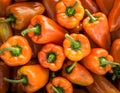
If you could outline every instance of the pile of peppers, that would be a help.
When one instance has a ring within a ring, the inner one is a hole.
[[[0,0],[0,93],[120,93],[120,12],[120,0]]]

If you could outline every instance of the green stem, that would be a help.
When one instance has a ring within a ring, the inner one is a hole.
[[[69,74],[71,73],[75,66],[77,62],[76,60],[72,65],[68,65],[65,69],[66,73]]]
[[[82,46],[80,41],[78,40],[74,40],[69,34],[65,34],[65,37],[69,39],[71,42],[71,48],[74,50],[79,50],[81,47]]]
[[[53,63],[56,59],[56,54],[52,52],[51,52],[47,54],[47,60],[49,63]]]
[[[98,20],[98,18],[93,16],[87,9],[85,9],[85,13],[89,16],[90,20],[89,22],[92,23]]]
[[[67,7],[66,10],[66,15],[70,17],[74,15],[76,11],[75,10],[78,4],[78,2],[74,2],[76,3],[72,6]]]
[[[29,32],[33,32],[37,35],[39,35],[41,31],[41,26],[38,24],[37,23],[34,27],[30,28],[28,28],[22,31],[21,34],[23,36],[24,36]]]
[[[52,85],[52,89],[53,89],[55,93],[64,93],[62,88],[58,87],[56,87]]]
[[[56,77],[55,72],[51,72],[51,79],[55,77]]]
[[[108,64],[115,66],[120,66],[120,64],[116,62],[114,62],[108,61],[105,57],[101,57],[99,58],[100,60],[100,66],[104,67]]]

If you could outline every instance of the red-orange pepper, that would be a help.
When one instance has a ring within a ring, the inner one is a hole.
[[[92,40],[100,47],[107,49],[109,49],[111,44],[111,39],[109,29],[107,17],[102,12],[94,13],[92,16],[90,13],[87,9],[85,10],[86,14],[90,17],[85,18],[83,21],[83,27],[85,31]]]
[[[69,34],[65,34],[66,39],[63,41],[63,44],[64,52],[67,58],[73,61],[77,61],[81,60],[81,59],[89,54],[91,49],[90,43],[88,39],[85,35],[81,34],[74,34],[75,33],[68,35]]]
[[[40,50],[38,54],[38,58],[39,62],[43,67],[48,68],[52,71],[57,71],[62,68],[63,63],[65,59],[65,55],[63,51],[63,48],[60,46],[55,44],[49,43],[45,45],[44,45],[41,50]]]
[[[58,76],[60,77],[55,77],[46,85],[46,89],[48,93],[73,93],[73,87],[71,82],[66,79],[67,78],[62,77]]]
[[[27,39],[21,36],[16,36],[18,35],[10,37],[6,42],[4,42],[0,47],[0,57],[3,61],[4,60],[5,63],[10,66],[17,66],[26,64],[31,58],[32,54],[32,51],[30,46],[29,45],[28,41],[26,40]]]
[[[91,51],[91,53],[87,56],[83,58],[82,63],[86,68],[90,70],[90,71],[99,75],[104,75],[109,71],[111,70],[112,66],[116,66],[116,65],[120,66],[120,64],[119,64],[115,62],[113,62],[113,58],[108,52],[108,51],[102,48],[92,48]]]
[[[64,27],[70,29],[76,27],[83,18],[84,16],[84,9],[80,1],[78,0],[68,0],[70,1],[66,0],[60,0],[56,5],[56,18],[58,23]]]
[[[31,23],[29,24],[28,29],[23,30],[21,33],[23,36],[28,33],[28,35],[34,43],[41,44],[43,44],[53,42],[60,42],[65,39],[64,35],[67,31],[60,26],[55,22],[49,18],[43,15],[38,15],[34,16],[31,20]]]
[[[120,13],[117,11],[120,11],[120,0],[115,0],[112,8],[108,16],[109,27],[111,32],[114,31],[116,31],[120,29]]]
[[[6,82],[15,83],[22,83],[24,88],[24,91],[28,93],[32,93],[40,89],[45,86],[45,85],[48,81],[49,77],[49,70],[44,68],[38,64],[34,65],[32,65],[22,66],[20,69],[19,68],[17,72],[18,78],[17,80],[12,80],[5,77],[4,79]]]
[[[66,77],[68,80],[74,84],[76,84],[82,86],[87,86],[93,83],[94,81],[92,75],[91,75],[89,71],[88,73],[88,70],[81,65],[75,61],[76,62],[68,61],[64,63],[66,64],[63,65],[62,73],[62,76]]]

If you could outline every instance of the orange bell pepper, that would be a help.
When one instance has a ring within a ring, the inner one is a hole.
[[[16,30],[22,30],[26,28],[29,24],[30,21],[32,17],[38,14],[43,14],[43,13],[45,10],[44,6],[40,3],[38,2],[22,2],[20,3],[15,3],[9,6],[8,6],[6,10],[7,14],[8,17],[4,20],[0,20],[0,23],[9,22],[11,22],[12,28],[14,28]]]
[[[82,86],[87,86],[93,83],[94,81],[92,76],[88,71],[88,70],[81,65],[75,61],[76,62],[68,61],[64,63],[66,64],[63,65],[62,73],[62,76],[66,77],[68,80],[74,84],[76,84]]]
[[[26,64],[31,58],[32,54],[32,51],[30,46],[29,45],[27,40],[25,40],[27,39],[21,36],[16,36],[18,35],[10,37],[6,42],[4,42],[0,47],[0,57],[3,61],[4,60],[5,63],[10,66],[17,66]]]
[[[19,80],[12,80],[5,77],[4,79],[6,82],[15,83],[22,83],[24,88],[24,91],[28,93],[31,93],[36,91],[40,89],[45,86],[45,85],[48,81],[49,77],[49,70],[44,68],[41,66],[37,64],[38,65],[31,65],[23,66],[19,69],[18,69],[17,73],[19,78],[17,79]]]
[[[28,33],[28,35],[34,43],[41,44],[43,44],[53,42],[60,42],[65,39],[64,35],[67,31],[61,27],[55,22],[49,18],[43,15],[38,15],[34,16],[31,20],[31,23],[29,24],[28,29],[23,30],[21,33],[23,36]]]
[[[60,0],[56,5],[56,18],[58,23],[64,27],[70,29],[76,27],[83,18],[84,16],[84,9],[80,1],[81,0],[68,0],[70,1],[66,0]]]
[[[110,32],[119,30],[120,28],[120,13],[117,11],[120,11],[120,0],[115,0],[112,8],[108,16],[108,17],[109,24]]]
[[[73,61],[77,61],[81,60],[81,59],[89,54],[91,49],[90,43],[88,39],[85,35],[81,34],[74,34],[75,33],[68,35],[69,34],[65,34],[66,39],[63,41],[63,44],[64,52],[67,58]]]
[[[107,17],[106,18],[105,14],[101,13],[102,12],[95,13],[92,15],[86,8],[85,13],[90,17],[85,18],[83,21],[83,27],[85,31],[88,35],[98,46],[102,48],[109,49],[111,44],[111,39],[109,29]]]
[[[58,76],[60,77],[56,77],[51,80],[46,86],[46,89],[48,93],[73,93],[73,87],[71,83],[72,82],[69,82],[66,78],[62,77]]]
[[[51,43],[44,45],[41,50],[40,50],[38,54],[38,58],[39,62],[43,67],[48,68],[52,71],[59,71],[57,70],[61,69],[62,66],[65,59],[65,55],[63,51],[63,48],[61,46],[54,44]]]
[[[82,63],[85,67],[89,69],[90,71],[99,75],[104,75],[109,71],[111,70],[112,66],[120,66],[120,64],[115,62],[113,62],[113,58],[109,53],[108,55],[108,51],[102,48],[92,48],[91,51],[91,53],[87,56],[83,58]]]

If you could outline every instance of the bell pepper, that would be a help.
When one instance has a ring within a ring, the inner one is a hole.
[[[72,83],[65,78],[63,77],[62,77],[59,76],[54,78],[46,85],[46,89],[48,93],[73,93],[73,88]]]
[[[7,93],[9,88],[9,83],[6,82],[2,79],[5,77],[10,78],[10,67],[6,65],[3,61],[0,61],[0,92],[3,93]]]
[[[110,32],[119,30],[120,28],[120,15],[118,11],[120,11],[120,0],[115,0],[112,8],[108,16],[108,20],[109,24]]]
[[[10,37],[13,35],[12,30],[12,29],[9,23],[1,23],[0,26],[0,38],[2,42],[4,42]],[[4,19],[5,18],[0,18],[0,20]]]
[[[6,16],[6,9],[10,4],[11,6],[12,1],[13,0],[0,0],[0,17],[2,17]]]
[[[63,66],[62,72],[62,76],[63,76],[68,79],[68,80],[74,84],[82,86],[87,86],[93,83],[94,81],[92,76],[88,71],[87,69],[82,66],[82,65],[75,61],[76,62],[69,61],[65,62],[65,64]]]
[[[87,56],[82,59],[82,64],[88,69],[92,72],[97,74],[100,75],[104,75],[109,71],[110,71],[113,66],[120,66],[120,64],[115,62],[113,62],[113,58],[108,52],[108,51],[102,48],[92,48],[91,51],[91,53]]]
[[[39,62],[44,68],[48,68],[52,71],[57,71],[62,68],[63,63],[65,59],[65,55],[63,51],[63,48],[61,46],[51,43],[47,43],[49,44],[44,45],[40,51],[39,50],[38,57]]]
[[[86,90],[87,89],[89,93],[120,93],[120,91],[107,79],[103,76],[98,75],[94,74],[91,75],[94,77],[94,83],[88,86],[86,86]]]
[[[95,1],[93,0],[80,0],[84,8],[89,10],[91,13],[95,13],[100,11]]]
[[[62,26],[68,29],[70,29],[76,27],[83,18],[84,16],[84,9],[80,1],[78,0],[68,0],[70,1],[66,0],[63,0],[59,1],[56,5],[56,18],[58,23]]]
[[[21,36],[16,36],[18,35],[10,37],[6,42],[4,42],[0,47],[0,57],[3,61],[4,60],[5,63],[10,66],[17,66],[26,64],[31,58],[32,54],[32,51],[30,46],[29,45],[28,41],[26,40],[27,39]]]
[[[27,34],[28,34],[28,35],[34,43],[41,44],[43,44],[53,42],[60,42],[65,39],[64,35],[67,31],[60,26],[55,22],[49,18],[43,15],[38,15],[34,16],[31,20],[31,22],[28,27],[28,28],[22,31],[21,34],[23,36]]]
[[[6,11],[7,13],[7,18],[4,20],[0,20],[0,23],[9,22],[11,22],[12,28],[14,28],[16,30],[22,30],[26,28],[29,24],[30,21],[32,17],[39,14],[43,14],[43,13],[45,10],[44,6],[40,3],[38,2],[23,2],[19,3],[15,3],[7,7]]]
[[[103,11],[104,15],[105,13],[107,17],[112,8],[115,0],[95,0],[98,6],[102,13]]]
[[[85,18],[83,21],[83,27],[85,31],[88,35],[98,46],[102,48],[109,49],[111,44],[111,39],[109,29],[107,17],[106,18],[105,14],[101,13],[102,12],[94,13],[93,15],[86,9],[85,8],[85,13],[90,17]]]
[[[85,57],[86,56],[90,53],[91,47],[88,39],[85,35],[81,34],[73,34],[75,33],[72,34],[68,35],[70,34],[65,34],[66,39],[63,41],[63,45],[65,56],[72,61],[78,61]]]
[[[29,1],[31,0],[14,0],[14,3],[18,2],[22,2]]]
[[[24,88],[24,91],[28,93],[31,93],[36,91],[43,87],[44,87],[48,80],[49,76],[49,70],[44,68],[38,64],[34,65],[32,65],[22,66],[19,70],[18,68],[17,74],[19,78],[16,80],[14,80],[4,77],[4,79],[6,82],[15,83],[22,83]]]

